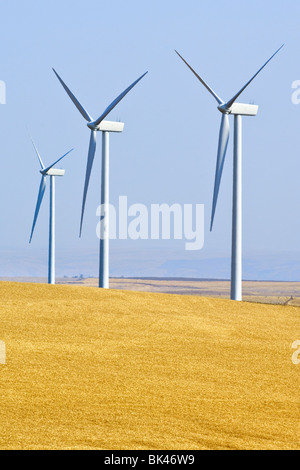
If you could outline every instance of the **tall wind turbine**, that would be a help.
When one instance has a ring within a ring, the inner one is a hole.
[[[181,55],[176,51],[177,54],[216,100],[218,104],[218,109],[222,114],[219,139],[214,190],[212,207],[211,224],[210,229],[212,232],[215,215],[221,180],[228,143],[230,130],[229,119],[229,115],[234,115],[234,158],[233,181],[233,200],[232,223],[232,248],[231,271],[231,300],[242,301],[242,116],[256,116],[258,112],[258,106],[238,103],[236,101],[242,93],[273,58],[284,46],[283,44],[258,71],[246,84],[242,89],[227,102],[223,101],[207,84],[195,71]]]
[[[119,122],[104,121],[106,117],[128,93],[148,72],[145,73],[134,82],[113,101],[105,110],[98,119],[94,120],[79,102],[55,70],[53,70],[61,84],[83,117],[87,122],[87,126],[91,131],[84,188],[80,226],[80,235],[81,237],[86,200],[91,173],[96,150],[96,135],[98,131],[102,131],[102,160],[101,193],[101,205],[104,210],[105,216],[105,225],[102,218],[101,225],[100,248],[99,288],[109,288],[109,132],[123,132],[124,124]]]
[[[44,164],[33,140],[31,139],[41,167],[40,172],[42,176],[38,194],[37,202],[34,217],[30,239],[29,243],[31,243],[33,235],[43,198],[45,193],[46,185],[46,177],[50,175],[50,207],[49,230],[49,244],[48,267],[48,284],[55,284],[55,176],[65,176],[65,170],[52,168],[75,149],[73,149],[66,153],[51,165],[46,168]]]

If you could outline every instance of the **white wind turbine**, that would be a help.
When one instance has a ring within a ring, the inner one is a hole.
[[[176,51],[177,54],[195,75],[198,79],[212,95],[218,103],[218,109],[222,114],[218,148],[214,190],[210,230],[212,231],[217,203],[224,163],[228,145],[230,129],[229,122],[229,115],[234,115],[234,158],[233,181],[232,242],[231,275],[231,300],[242,301],[242,116],[256,116],[258,112],[258,106],[239,103],[235,103],[237,99],[263,69],[284,46],[283,44],[235,96],[225,103],[207,84],[195,71],[181,55]]]
[[[53,167],[75,149],[72,149],[61,157],[53,164],[46,168],[44,164],[33,140],[31,139],[39,161],[41,168],[40,172],[42,176],[38,194],[37,202],[34,217],[30,239],[29,243],[31,243],[33,235],[43,198],[45,193],[47,176],[50,176],[50,207],[49,230],[49,244],[48,267],[48,284],[55,284],[55,176],[65,176],[65,170],[55,169]]]
[[[99,288],[109,288],[109,132],[122,132],[124,128],[124,124],[119,122],[104,121],[107,116],[127,94],[148,72],[145,73],[134,82],[109,105],[97,120],[93,119],[80,103],[54,69],[53,70],[61,84],[81,114],[87,122],[87,126],[91,131],[84,188],[80,226],[80,237],[81,235],[87,194],[91,172],[96,150],[96,135],[98,131],[102,131],[102,170],[101,193],[102,221],[101,226],[100,247]],[[103,221],[105,217],[105,224]]]

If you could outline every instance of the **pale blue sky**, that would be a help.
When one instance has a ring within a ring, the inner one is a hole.
[[[21,273],[39,274],[47,269],[48,229],[48,191],[44,201],[32,245],[28,244],[40,177],[38,163],[27,134],[27,125],[47,165],[74,146],[76,151],[63,163],[67,175],[57,182],[57,227],[58,273],[97,273],[98,241],[96,237],[96,209],[100,200],[101,135],[89,192],[82,240],[78,238],[81,204],[89,137],[85,122],[65,93],[52,71],[53,66],[95,119],[119,93],[145,71],[150,72],[110,115],[110,119],[120,119],[125,122],[124,134],[111,136],[111,168],[110,189],[111,201],[116,204],[120,195],[128,196],[129,203],[205,204],[206,218],[205,247],[200,253],[186,253],[182,242],[112,242],[112,274],[132,274],[144,258],[143,270],[136,269],[139,274],[160,274],[160,263],[179,260],[209,266],[205,260],[216,257],[229,258],[231,246],[232,167],[232,138],[229,146],[213,233],[208,233],[220,116],[213,99],[173,52],[176,48],[224,100],[232,97],[282,43],[286,46],[242,96],[244,102],[253,101],[260,106],[258,117],[244,120],[243,208],[244,216],[243,248],[246,259],[272,260],[274,266],[284,259],[292,265],[299,259],[300,207],[300,148],[299,137],[300,107],[292,104],[292,82],[300,78],[300,38],[299,25],[300,5],[298,1],[258,0],[177,1],[171,0],[144,2],[133,0],[108,2],[99,0],[92,3],[73,0],[35,1],[12,0],[1,4],[0,55],[0,77],[7,85],[7,105],[0,105],[1,135],[0,207],[2,216],[0,276]],[[211,263],[209,278],[222,276],[217,263]],[[261,268],[258,262],[252,275],[259,278]],[[8,250],[16,256],[10,262],[5,254]],[[86,259],[91,259],[90,268],[86,266]],[[285,277],[290,268],[285,264]],[[300,271],[290,277],[300,277]]]

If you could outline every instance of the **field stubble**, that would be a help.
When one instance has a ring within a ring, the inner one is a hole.
[[[233,302],[221,299],[117,290],[106,291],[84,286],[55,286],[2,282],[0,286],[0,339],[6,343],[7,363],[0,367],[0,416],[1,424],[0,449],[108,449],[112,450],[137,449],[159,450],[230,449],[300,449],[300,413],[298,395],[300,369],[292,363],[292,343],[299,338],[299,307]]]

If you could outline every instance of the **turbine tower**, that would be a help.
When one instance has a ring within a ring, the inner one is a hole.
[[[113,122],[104,120],[107,116],[127,94],[148,72],[145,73],[134,82],[111,103],[105,110],[98,119],[94,120],[79,102],[55,70],[53,70],[61,84],[83,117],[87,122],[87,126],[91,131],[88,155],[83,197],[80,226],[80,236],[81,238],[86,200],[91,173],[96,150],[96,135],[98,131],[102,131],[102,164],[101,187],[101,206],[104,210],[101,222],[100,251],[99,272],[99,287],[109,289],[109,132],[123,132],[124,124],[120,122]]]
[[[214,188],[211,219],[210,231],[212,231],[213,227],[222,174],[228,145],[230,130],[229,115],[234,115],[234,153],[233,176],[233,198],[232,221],[232,245],[231,268],[231,300],[242,301],[242,116],[256,116],[258,112],[258,106],[239,103],[235,102],[243,92],[264,68],[283,47],[283,44],[258,71],[246,84],[241,90],[228,101],[224,102],[207,84],[195,71],[183,57],[176,51],[177,54],[216,100],[218,104],[218,109],[222,114],[220,130]]]
[[[32,139],[31,139],[40,164],[41,168],[40,172],[42,176],[38,194],[38,197],[34,217],[30,239],[29,243],[31,243],[34,231],[39,213],[42,201],[45,193],[46,185],[46,177],[50,175],[50,207],[49,230],[49,244],[48,267],[48,284],[55,284],[55,176],[65,176],[65,170],[57,169],[52,168],[70,153],[75,149],[71,150],[65,154],[54,163],[46,168],[36,147]]]

